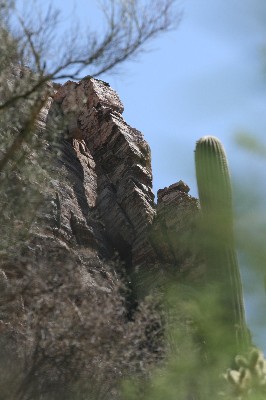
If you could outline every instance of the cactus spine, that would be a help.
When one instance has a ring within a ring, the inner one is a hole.
[[[246,327],[241,280],[235,247],[233,228],[233,213],[231,183],[228,165],[226,155],[223,147],[221,143],[217,138],[210,136],[202,137],[196,144],[195,158],[198,189],[201,207],[202,218],[201,235],[201,243],[206,261],[207,273],[207,281],[214,285],[218,303],[220,307],[218,324],[224,332],[228,347],[233,354],[245,350],[249,344],[248,332]]]

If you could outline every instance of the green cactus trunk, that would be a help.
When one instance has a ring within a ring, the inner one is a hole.
[[[195,157],[197,182],[201,207],[202,219],[202,223],[200,231],[200,242],[206,262],[206,272],[207,282],[210,286],[210,290],[214,291],[219,309],[217,314],[213,313],[215,319],[214,323],[220,330],[220,345],[233,356],[237,353],[244,351],[249,345],[249,336],[245,321],[245,317],[242,288],[241,280],[235,246],[233,227],[233,217],[232,194],[230,177],[226,155],[223,147],[221,143],[217,138],[211,136],[207,136],[200,139],[196,144]]]

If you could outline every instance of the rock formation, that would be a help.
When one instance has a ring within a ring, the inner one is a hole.
[[[61,352],[68,356],[69,343],[76,345],[76,333],[89,328],[90,336],[86,335],[84,347],[79,343],[79,350],[83,355],[97,343],[99,354],[89,353],[86,359],[91,363],[86,367],[94,373],[100,356],[103,366],[99,373],[109,377],[111,383],[127,371],[138,371],[161,356],[153,343],[162,332],[152,311],[146,311],[149,317],[135,312],[134,319],[128,310],[136,300],[140,302],[154,284],[170,272],[177,279],[197,279],[202,272],[193,243],[194,227],[198,212],[198,201],[188,194],[189,188],[182,180],[159,191],[157,205],[152,191],[152,178],[150,149],[141,132],[129,126],[122,117],[123,106],[117,95],[107,83],[93,78],[85,78],[78,83],[69,81],[62,85],[54,85],[51,94],[39,116],[36,127],[44,152],[51,161],[49,186],[38,188],[43,197],[37,218],[31,228],[31,233],[19,254],[15,251],[2,252],[0,262],[0,274],[4,285],[6,285],[12,311],[0,318],[0,330],[10,337],[12,330],[17,329],[17,343],[20,342],[20,334],[25,338],[29,331],[34,332],[38,326],[42,353],[44,340],[49,356],[44,359],[58,359],[58,339],[54,329],[61,330],[66,321],[67,343]],[[123,275],[135,294],[124,302],[121,298],[118,274]],[[42,136],[45,130],[58,131],[58,139],[50,141]],[[8,289],[15,279],[17,287],[24,287],[13,303],[14,293]],[[110,340],[119,343],[119,350],[113,350],[112,344],[106,349],[107,332],[111,332]],[[109,270],[104,263],[116,259],[121,261]],[[56,303],[55,286],[64,300]],[[13,341],[4,348],[13,354]],[[114,353],[112,363],[108,361],[108,352]],[[15,222],[19,230],[23,224],[23,219]],[[58,373],[59,369],[53,364],[52,375]],[[31,272],[30,280],[25,283],[25,274]],[[77,369],[77,359],[73,358],[74,369]],[[46,296],[40,300],[39,295],[44,292]],[[29,337],[30,344],[35,343],[33,337]],[[34,153],[29,160],[34,164]],[[83,317],[88,314],[86,325]],[[35,329],[31,328],[36,318]],[[46,377],[46,367],[42,365]],[[57,155],[50,158],[50,153]]]
[[[127,263],[131,264],[145,238],[147,228],[152,222],[155,212],[151,187],[152,183],[150,160],[150,150],[141,133],[135,129],[131,128],[122,118],[123,107],[117,95],[106,83],[93,79],[86,79],[78,83],[68,82],[59,89],[54,97],[54,107],[65,116],[68,121],[66,134],[67,138],[62,148],[62,162],[72,183],[67,197],[65,187],[59,188],[58,198],[61,202],[61,226],[60,233],[62,237],[75,237],[77,244],[89,246],[88,241],[90,237],[92,247],[97,248],[103,257],[109,257],[114,248]],[[98,220],[94,224],[90,219]],[[70,200],[75,204],[70,207]]]
[[[182,236],[183,243],[191,231],[191,221],[198,207],[196,199],[188,195],[189,188],[180,182],[158,192],[158,205],[155,204],[152,189],[152,177],[150,148],[139,131],[129,126],[122,117],[123,105],[115,92],[105,82],[91,78],[86,78],[78,83],[68,81],[56,91],[47,114],[47,124],[56,115],[60,115],[64,122],[61,143],[61,154],[56,162],[56,171],[61,178],[53,180],[52,189],[47,199],[51,206],[48,215],[46,209],[46,230],[53,239],[70,247],[74,244],[78,247],[93,250],[102,258],[111,258],[116,251],[130,269],[160,263],[170,263],[182,268],[186,258],[190,256],[180,241]]]
[[[197,200],[189,195],[189,188],[182,180],[158,192],[158,203],[155,203],[152,188],[151,154],[150,149],[141,132],[129,126],[122,117],[123,106],[117,94],[106,82],[92,78],[85,78],[78,83],[69,81],[62,85],[55,85],[51,96],[42,110],[36,124],[38,134],[41,139],[43,130],[59,131],[57,143],[42,142],[46,152],[51,152],[51,147],[58,146],[57,156],[53,158],[52,175],[49,186],[43,191],[44,201],[37,220],[33,226],[30,243],[27,248],[28,257],[50,263],[73,257],[82,267],[85,258],[95,257],[105,260],[112,260],[117,255],[125,264],[127,273],[139,283],[144,272],[164,274],[168,267],[179,274],[197,276],[199,272],[193,241],[193,234],[198,207]],[[6,272],[5,256],[2,260],[2,269]],[[15,79],[19,78],[16,70]]]

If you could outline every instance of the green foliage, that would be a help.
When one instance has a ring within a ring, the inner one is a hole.
[[[44,88],[26,101],[19,101],[16,107],[12,106],[8,107],[5,111],[0,113],[0,155],[1,159],[0,178],[0,221],[2,229],[2,240],[0,245],[0,249],[6,249],[21,240],[22,242],[26,238],[30,227],[35,217],[37,210],[42,203],[51,179],[51,166],[54,155],[52,151],[48,147],[48,140],[51,144],[57,140],[59,131],[57,122],[54,121],[53,137],[50,130],[44,132],[38,124],[40,122],[36,118],[36,97],[45,94],[46,90]],[[19,85],[27,84],[23,80],[17,77],[10,76],[10,84]],[[46,103],[37,101],[37,109],[40,110]],[[46,150],[45,158],[43,152]]]
[[[266,154],[266,149],[265,144],[262,143],[256,136],[248,134],[247,132],[240,132],[236,135],[235,139],[237,144],[241,147],[247,150],[247,151],[265,158]]]
[[[249,352],[246,357],[238,355],[235,359],[236,369],[228,369],[225,375],[224,375],[229,387],[226,394],[230,398],[234,397],[240,400],[248,399],[252,399],[259,400],[265,399],[266,393],[266,361],[262,352],[256,348],[252,348]]]
[[[166,359],[162,364],[152,371],[152,375],[149,381],[138,381],[136,378],[123,384],[124,395],[123,399],[130,400],[216,400],[221,399],[220,393],[225,393],[226,388],[226,382],[222,374],[224,367],[229,361],[229,357],[224,353],[223,340],[220,335],[219,357],[210,361],[207,350],[212,346],[211,340],[220,334],[219,328],[208,319],[210,311],[206,312],[206,306],[209,308],[213,306],[213,312],[217,312],[215,294],[210,295],[208,291],[194,293],[177,282],[169,285],[165,299],[165,307],[167,311],[166,337],[168,344],[168,350]]]
[[[189,399],[198,400],[239,399],[260,400],[265,398],[266,363],[261,352],[255,348],[248,353],[250,340],[245,321],[241,282],[236,253],[233,225],[232,191],[227,160],[222,144],[215,137],[204,137],[196,143],[196,169],[201,207],[201,218],[198,237],[198,248],[202,249],[206,264],[206,275],[205,284],[195,290],[187,290],[177,281],[170,284],[166,293],[165,306],[167,310],[167,331],[168,351],[165,363],[154,371],[150,382],[125,382],[123,387],[125,400],[185,400]],[[246,352],[247,356],[240,355]]]
[[[39,76],[33,73],[26,67],[19,64],[18,43],[5,29],[0,27],[0,124],[0,213],[1,235],[0,250],[6,250],[21,241],[22,243],[26,238],[37,211],[43,201],[51,180],[53,159],[58,148],[59,136],[63,130],[64,122],[57,116],[50,117],[50,121],[47,121],[47,109],[53,93],[53,86],[51,82],[45,82],[41,84],[31,93],[26,96],[22,96],[39,81]]]

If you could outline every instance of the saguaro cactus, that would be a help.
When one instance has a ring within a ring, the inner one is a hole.
[[[196,143],[195,157],[197,181],[202,215],[202,221],[200,232],[200,238],[206,261],[207,271],[207,283],[209,283],[215,292],[219,309],[217,313],[215,324],[222,331],[220,335],[224,342],[220,343],[220,347],[224,345],[229,349],[232,354],[245,350],[249,344],[248,332],[246,327],[241,280],[235,247],[235,243],[233,229],[233,216],[231,182],[226,155],[223,147],[221,143],[217,138],[210,136],[205,136]]]

